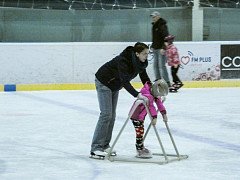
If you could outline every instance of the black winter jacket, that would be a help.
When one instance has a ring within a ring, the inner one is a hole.
[[[155,49],[163,49],[164,47],[164,38],[169,34],[168,30],[167,23],[163,18],[160,18],[157,22],[153,23],[152,30],[152,45],[151,47]]]
[[[99,68],[95,75],[98,80],[103,84],[108,87],[113,91],[117,91],[124,87],[129,93],[135,97],[137,97],[138,93],[130,83],[130,81],[134,78],[139,74],[141,80],[144,85],[146,81],[150,81],[150,80],[146,72],[146,68],[148,64],[148,61],[143,62],[139,61],[138,57],[135,54],[132,46],[128,46],[122,53],[103,65]]]

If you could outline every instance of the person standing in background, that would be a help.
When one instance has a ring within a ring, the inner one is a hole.
[[[154,61],[153,65],[155,78],[156,80],[162,78],[166,81],[169,87],[171,86],[167,69],[166,64],[166,59],[164,47],[164,38],[169,34],[166,20],[160,17],[160,13],[158,11],[154,11],[150,16],[152,17],[152,43],[151,48],[153,51],[154,57]]]

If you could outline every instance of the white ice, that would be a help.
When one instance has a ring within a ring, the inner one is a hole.
[[[88,157],[93,133],[98,119],[99,111],[96,91],[46,91],[24,92],[0,92],[0,179],[13,180],[51,179],[62,180],[77,180],[82,179],[86,180],[127,179],[135,180],[144,179],[179,180],[240,180],[240,88],[220,88],[186,89],[182,88],[177,94],[169,94],[165,103],[167,109],[169,121],[168,123],[180,154],[189,156],[188,159],[161,165],[149,163],[134,163],[104,160],[95,160]],[[119,158],[123,157],[135,158],[135,133],[130,120],[115,147]],[[117,116],[113,133],[114,140],[126,119],[134,98],[125,91],[121,89],[117,111]],[[164,125],[159,115],[157,128],[167,153],[175,153]],[[153,129],[151,129],[144,144],[153,152],[162,152]],[[146,128],[149,123],[148,117],[145,122]]]

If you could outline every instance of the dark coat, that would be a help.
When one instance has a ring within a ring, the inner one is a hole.
[[[163,49],[164,47],[164,38],[169,34],[166,20],[165,20],[162,18],[159,19],[159,20],[154,23],[153,22],[152,31],[152,45],[151,47],[155,49]]]
[[[146,72],[146,68],[148,64],[148,61],[143,62],[139,61],[138,57],[135,54],[132,46],[128,46],[122,53],[103,65],[99,68],[95,75],[98,80],[103,84],[108,87],[113,91],[117,91],[121,89],[123,87],[131,94],[135,97],[137,97],[138,93],[130,83],[130,81],[134,78],[139,74],[141,80],[144,85],[146,81],[150,81],[150,80]]]

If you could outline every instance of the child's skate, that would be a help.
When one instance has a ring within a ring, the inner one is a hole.
[[[143,158],[147,159],[148,158],[152,158],[152,154],[148,149],[144,147],[143,149],[139,150],[137,150],[137,154],[136,157],[139,158]]]

